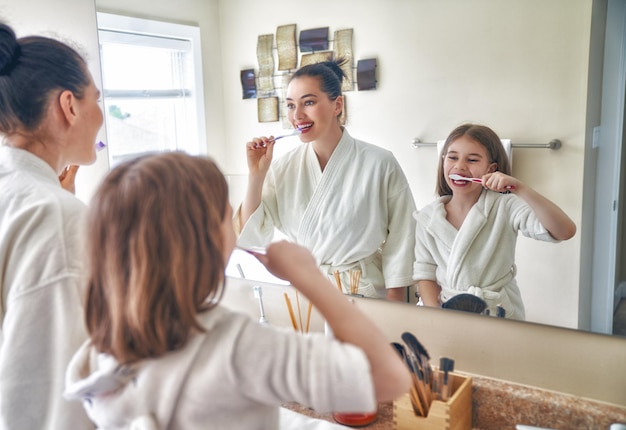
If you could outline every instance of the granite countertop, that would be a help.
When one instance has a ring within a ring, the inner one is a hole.
[[[516,423],[555,429],[572,429],[576,428],[595,429],[606,429],[613,423],[626,423],[626,406],[613,405],[569,395],[473,375],[468,375],[472,377],[472,429],[477,430],[492,430],[515,429]],[[378,419],[371,424],[363,427],[372,430],[394,430],[393,403],[379,403]],[[301,414],[335,423],[331,413],[321,414],[294,403],[289,403],[282,406]]]
[[[392,401],[388,403],[380,403],[379,406],[377,420],[370,424],[360,428],[371,430],[389,430],[393,429],[393,406]],[[332,413],[321,414],[295,403],[288,403],[281,406],[312,418],[324,419],[330,422],[336,423],[332,416]]]

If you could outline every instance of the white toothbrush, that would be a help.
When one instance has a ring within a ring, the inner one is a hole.
[[[283,138],[288,137],[289,137],[301,134],[302,130],[303,129],[297,128],[290,133],[278,136],[273,138],[273,141],[276,141]]]
[[[464,177],[460,175],[456,174],[451,174],[450,173],[449,178],[456,181],[465,181],[477,183],[481,184],[483,183],[482,179],[478,178],[468,177]],[[516,188],[513,186],[507,186],[506,189],[509,190]]]
[[[482,184],[482,179],[478,178],[466,177],[456,174],[451,174],[449,175],[450,179],[457,181],[466,181],[471,182],[478,183]]]
[[[261,286],[257,285],[256,284],[253,288],[255,298],[257,298],[259,303],[260,309],[260,317],[259,322],[262,324],[267,324],[269,323],[265,315],[262,297],[262,290]]]

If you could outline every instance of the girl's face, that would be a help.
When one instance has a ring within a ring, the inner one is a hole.
[[[484,175],[495,171],[497,166],[496,163],[491,162],[486,148],[481,144],[468,136],[464,135],[451,142],[444,157],[443,164],[443,170],[447,184],[455,193],[464,189],[473,190],[479,189],[482,185],[466,181],[454,181],[448,177],[451,174],[457,174],[466,177],[480,178]]]
[[[224,265],[227,265],[233,250],[235,246],[236,240],[236,236],[232,218],[233,216],[233,212],[230,203],[227,203],[226,211],[224,219],[221,224],[220,229],[223,240],[223,249]]]
[[[289,84],[286,99],[289,122],[296,128],[302,128],[302,133],[300,136],[301,141],[306,142],[314,141],[334,131],[340,126],[336,117],[341,113],[343,106],[343,100],[342,95],[331,101],[327,94],[320,89],[319,79],[315,77],[302,76],[292,80]]]

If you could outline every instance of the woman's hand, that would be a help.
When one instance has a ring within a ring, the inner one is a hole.
[[[75,195],[75,179],[77,171],[79,167],[78,165],[70,165],[65,168],[59,176],[59,180],[61,184],[61,187]]]
[[[272,136],[268,137],[263,136],[261,137],[256,137],[246,144],[247,161],[249,170],[251,176],[260,176],[264,178],[270,166],[273,157],[274,141]]]

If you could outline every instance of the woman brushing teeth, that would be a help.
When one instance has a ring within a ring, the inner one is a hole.
[[[295,72],[288,86],[286,101],[289,122],[300,131],[299,137],[303,144],[273,162],[274,137],[257,137],[248,142],[246,148],[249,171],[248,191],[235,216],[235,225],[240,234],[238,245],[245,248],[263,246],[272,241],[275,226],[292,241],[308,247],[333,283],[338,271],[345,293],[349,287],[350,271],[361,270],[358,295],[406,301],[406,286],[412,284],[412,258],[414,239],[406,233],[414,230],[413,212],[415,205],[407,180],[397,161],[389,151],[353,138],[342,125],[340,119],[344,106],[341,83],[345,76],[342,68],[343,60],[307,65]]]

